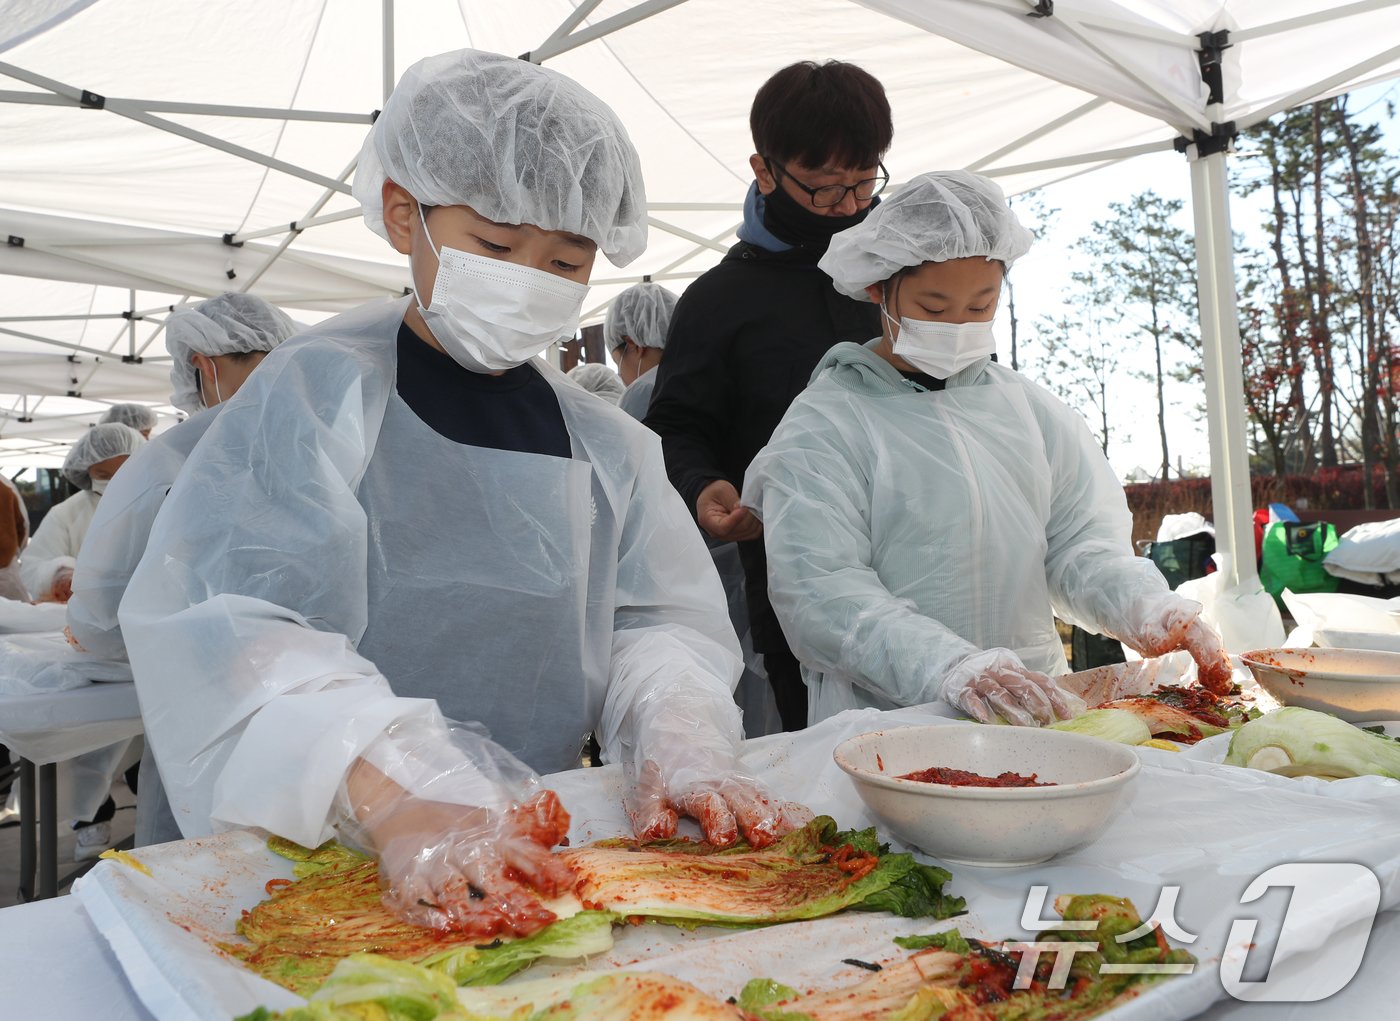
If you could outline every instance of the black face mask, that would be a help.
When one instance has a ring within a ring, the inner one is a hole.
[[[861,223],[866,217],[873,204],[849,216],[830,216],[815,212],[799,203],[780,184],[764,198],[763,225],[782,242],[799,247],[813,247],[825,250],[833,235]]]

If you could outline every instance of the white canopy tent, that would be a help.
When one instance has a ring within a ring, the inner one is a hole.
[[[718,259],[736,228],[747,175],[749,102],[766,75],[792,60],[837,57],[858,62],[884,81],[894,108],[897,140],[887,162],[897,180],[922,170],[963,165],[996,176],[1013,193],[1140,154],[1179,147],[1190,164],[1197,229],[1215,507],[1222,549],[1249,548],[1250,503],[1225,168],[1232,133],[1285,109],[1400,73],[1400,0],[725,0],[418,0],[395,7],[394,0],[10,0],[0,32],[0,237],[0,442],[0,465],[59,448],[113,400],[165,400],[160,321],[171,303],[232,288],[251,289],[308,320],[376,296],[403,293],[403,261],[359,223],[347,189],[364,131],[402,66],[425,54],[463,45],[525,55],[579,79],[617,109],[642,153],[654,229],[648,252],[625,272],[599,266],[587,312],[596,321],[615,292],[645,275],[679,288]]]

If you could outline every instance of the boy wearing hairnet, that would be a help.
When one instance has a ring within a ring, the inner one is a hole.
[[[551,847],[567,833],[568,816],[532,774],[574,767],[591,731],[609,761],[622,761],[636,782],[628,803],[639,834],[673,833],[680,813],[700,818],[710,840],[770,840],[801,817],[734,773],[740,721],[730,693],[740,666],[719,583],[685,510],[668,484],[656,438],[535,356],[574,333],[597,252],[623,266],[644,249],[646,209],[637,155],[612,111],[573,81],[545,68],[497,54],[461,51],[424,59],[408,69],[364,143],[353,188],[369,226],[409,258],[413,295],[334,317],[272,353],[213,423],[166,500],[119,612],[145,715],[145,725],[175,816],[185,836],[252,824],[311,846],[339,832],[378,853],[387,904],[406,919],[489,937],[533,932],[554,918],[539,902],[572,883]],[[484,723],[488,737],[446,719]]]
[[[604,338],[626,390],[619,407],[640,422],[647,413],[670,323],[678,298],[672,291],[647,280],[625,290],[615,298],[609,307],[604,326]]]
[[[146,445],[141,457],[124,468],[100,502],[76,562],[67,614],[69,639],[89,653],[113,661],[127,658],[118,619],[119,604],[149,540],[153,523],[182,466],[215,419],[226,400],[234,395],[267,353],[294,334],[300,327],[282,312],[255,295],[231,292],[175,310],[165,323],[166,346],[171,356],[171,403],[191,417]],[[137,846],[179,838],[179,830],[170,814],[148,744],[142,762],[136,829]]]
[[[770,596],[803,667],[814,721],[853,707],[890,708],[942,700],[980,721],[1035,725],[1072,717],[1084,704],[1052,679],[1068,670],[1054,615],[1117,638],[1147,656],[1184,646],[1197,658],[1202,682],[1219,690],[1229,684],[1229,666],[1218,639],[1199,618],[1200,605],[1173,594],[1151,562],[1131,554],[1131,520],[1122,488],[1082,420],[1047,391],[996,362],[992,324],[1006,270],[1032,242],[991,180],[958,170],[920,175],[870,214],[863,224],[837,235],[820,263],[842,293],[874,302],[882,312],[882,334],[864,345],[834,346],[748,472],[743,501],[762,518],[768,543]]]

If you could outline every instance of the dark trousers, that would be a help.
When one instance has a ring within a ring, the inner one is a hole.
[[[783,730],[787,732],[799,731],[807,727],[808,703],[807,689],[802,677],[798,661],[788,648],[784,647],[779,651],[763,653],[764,668],[774,695]]]

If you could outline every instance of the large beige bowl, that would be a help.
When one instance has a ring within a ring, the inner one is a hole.
[[[1313,648],[1309,649],[1265,649],[1245,653],[1242,658],[1260,685],[1283,704],[1332,713],[1351,723],[1400,719],[1400,653],[1346,648]]]
[[[1135,752],[1125,746],[1074,734],[1020,727],[951,724],[893,729],[856,736],[840,744],[833,753],[837,765],[851,777],[861,797],[880,822],[902,841],[947,862],[1008,867],[1039,863],[1098,838],[1141,766]],[[1040,780],[1057,786],[1032,788],[984,788],[951,786],[899,779],[900,775],[935,766],[967,770],[992,777],[1006,771],[1037,775]]]

